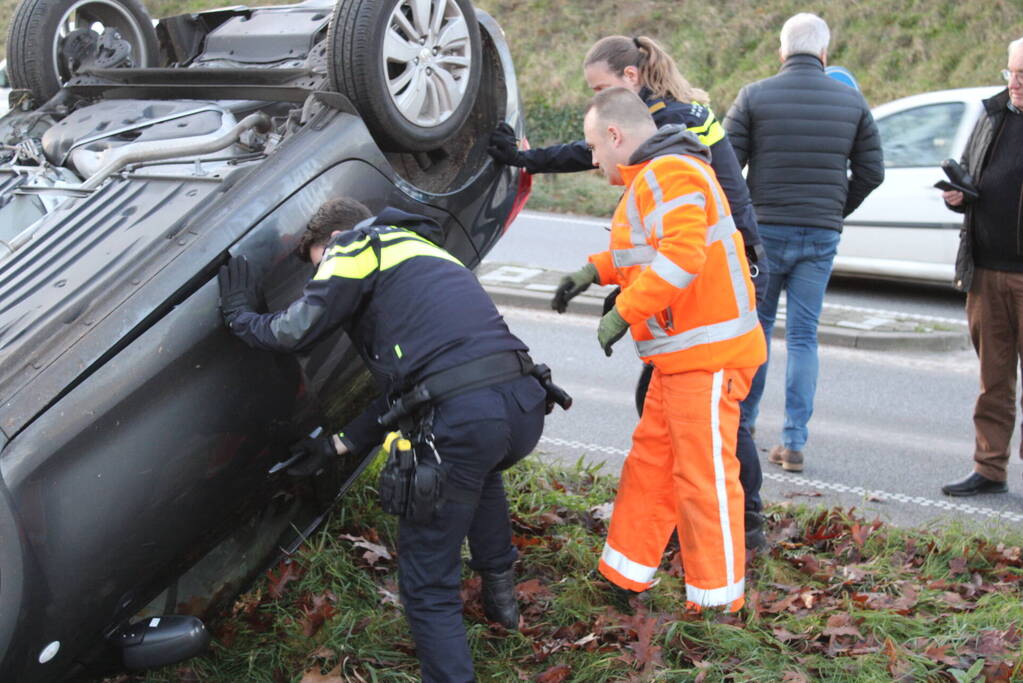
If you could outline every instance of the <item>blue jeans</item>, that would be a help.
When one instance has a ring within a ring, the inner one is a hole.
[[[757,311],[766,336],[769,341],[776,318],[779,296],[783,288],[787,294],[786,331],[787,360],[785,386],[785,416],[781,444],[793,450],[802,450],[808,438],[807,426],[812,414],[818,373],[817,330],[825,292],[840,238],[840,232],[822,228],[761,224],[758,229],[770,263],[770,275],[766,296]],[[759,410],[759,403],[764,391],[768,362],[757,371],[748,397],[742,403],[742,424],[748,427],[754,426]]]

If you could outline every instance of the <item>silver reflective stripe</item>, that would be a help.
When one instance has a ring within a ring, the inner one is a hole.
[[[654,339],[659,339],[666,338],[670,335],[660,326],[655,316],[647,319],[646,323],[649,330]],[[637,343],[637,350],[638,348],[638,341]]]
[[[632,581],[639,583],[649,583],[653,578],[656,571],[657,567],[650,567],[631,560],[622,553],[614,549],[606,542],[601,556],[604,562],[624,577]]]
[[[746,285],[746,279],[734,239],[726,239],[721,242],[725,251],[728,268],[737,308],[742,313],[754,309],[749,297],[749,292]]]
[[[699,345],[714,343],[738,337],[755,329],[758,324],[758,318],[755,310],[750,310],[742,313],[737,318],[714,324],[693,328],[665,338],[649,340],[636,341],[638,353],[644,357],[686,350]]]
[[[745,583],[743,578],[736,582],[717,589],[701,589],[686,583],[686,594],[687,600],[701,606],[711,607],[730,604],[744,595]]]
[[[611,250],[612,259],[615,266],[621,268],[638,265],[647,265],[651,263],[657,255],[657,251],[654,247],[645,244],[627,249]]]
[[[665,216],[680,207],[687,205],[692,205],[698,207],[701,211],[705,211],[706,199],[702,193],[690,193],[677,197],[665,203],[659,201],[654,208],[646,217],[646,222],[651,228],[651,232],[655,232],[659,240],[663,237],[663,221]]]
[[[718,216],[719,219],[723,214],[723,208],[725,205],[717,183],[702,165],[693,158],[680,155],[670,155],[675,158],[679,159],[699,171],[714,194]]]
[[[651,269],[664,280],[670,284],[680,289],[687,287],[696,277],[696,274],[691,273],[678,266],[663,254],[658,253],[652,262]]]
[[[633,245],[639,245],[647,242],[647,237],[645,227],[639,212],[635,191],[635,181],[629,188],[626,201],[627,215],[630,226],[630,240]]]
[[[729,238],[736,230],[735,224],[731,216],[725,216],[720,218],[716,224],[708,228],[706,241],[706,245],[709,246],[716,242]]]
[[[726,585],[732,586],[735,582],[733,537],[731,529],[726,484],[726,478],[723,460],[723,444],[720,429],[720,407],[724,370],[719,370],[713,374],[710,411],[711,419],[712,455],[716,495],[718,504],[718,513],[725,560]]]
[[[751,304],[745,278],[742,269],[742,265],[736,250],[734,240],[725,238],[722,234],[722,243],[725,248],[730,277],[737,307],[741,314],[740,321],[751,308]],[[724,215],[721,208],[725,206],[719,187],[714,179],[703,166],[694,159],[679,155],[672,155],[676,158],[698,170],[714,193],[716,203],[718,210],[718,220],[713,231],[718,232],[720,226],[725,226],[719,230],[723,233],[730,226],[729,236],[735,231],[734,222],[730,215]],[[711,230],[708,230],[708,245],[712,243],[710,239]]]
[[[653,197],[655,204],[659,204],[663,203],[663,193],[656,176],[651,169],[648,168],[644,175]]]

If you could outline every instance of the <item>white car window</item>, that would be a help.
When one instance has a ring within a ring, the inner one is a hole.
[[[937,166],[951,154],[953,144],[965,107],[964,102],[945,102],[897,112],[878,120],[877,124],[882,140],[885,167],[914,167]]]

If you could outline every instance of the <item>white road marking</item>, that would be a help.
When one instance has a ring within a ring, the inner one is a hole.
[[[892,502],[957,512],[1013,522],[1023,522],[1023,514],[963,503],[957,503],[950,500],[939,500],[880,490],[872,490],[857,486],[806,478],[801,476],[768,472],[764,471],[763,475],[765,479],[802,486],[861,496],[870,496],[884,502]],[[542,436],[539,442],[553,446],[559,446],[576,450],[616,455],[624,458],[629,452],[621,449],[576,441]]]
[[[596,226],[604,228],[609,227],[611,220],[610,218],[602,220],[598,219],[575,218],[559,215],[527,211],[523,211],[519,217],[548,222],[556,222],[567,223],[590,227]]]

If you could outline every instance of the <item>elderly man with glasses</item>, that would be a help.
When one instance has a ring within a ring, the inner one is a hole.
[[[968,496],[987,493],[1005,493],[1010,440],[1014,431],[1017,366],[1023,350],[1023,37],[1009,44],[1007,69],[1001,72],[1009,87],[984,102],[984,110],[969,140],[961,162],[972,177],[978,195],[972,200],[959,191],[944,191],[944,201],[954,211],[965,213],[954,285],[967,293],[966,310],[972,341],[980,361],[980,392],[974,412],[975,439],[974,471],[963,480],[941,487],[946,496]]]

